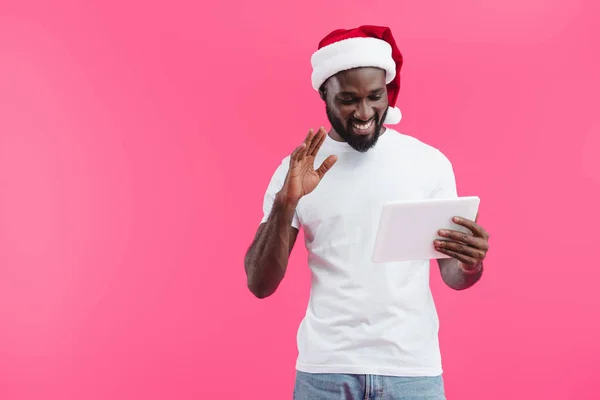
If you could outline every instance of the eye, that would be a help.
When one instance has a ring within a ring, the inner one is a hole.
[[[369,97],[372,101],[378,101],[382,99],[382,95],[373,95]]]
[[[354,103],[355,101],[355,99],[351,98],[339,98],[340,103],[344,105],[350,105]]]

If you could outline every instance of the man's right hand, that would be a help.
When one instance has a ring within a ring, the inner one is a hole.
[[[327,171],[334,165],[337,160],[336,155],[331,155],[325,159],[318,169],[314,170],[314,161],[317,154],[327,135],[325,130],[322,126],[316,133],[311,129],[303,142],[291,155],[289,169],[283,186],[279,194],[285,201],[294,202],[298,202],[300,198],[312,192],[317,186]]]

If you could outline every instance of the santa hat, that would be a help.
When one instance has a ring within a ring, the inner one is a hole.
[[[310,57],[313,70],[311,79],[313,88],[318,91],[323,83],[330,77],[341,71],[361,67],[378,67],[386,71],[386,81],[389,105],[387,114],[384,124],[396,124],[400,122],[402,115],[399,109],[395,107],[400,87],[400,71],[403,62],[403,58],[388,27],[365,25],[357,28],[347,30],[343,29],[335,30],[320,41],[317,51]]]

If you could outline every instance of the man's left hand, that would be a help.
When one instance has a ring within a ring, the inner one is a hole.
[[[465,227],[471,231],[471,233],[467,233],[451,230],[441,230],[437,233],[445,239],[439,239],[434,242],[434,246],[436,250],[453,258],[459,261],[459,267],[467,273],[471,272],[475,273],[481,270],[483,260],[485,259],[489,246],[489,234],[479,225],[475,222],[464,218],[456,217],[452,220],[457,224]]]

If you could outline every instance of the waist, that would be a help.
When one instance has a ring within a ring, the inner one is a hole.
[[[297,364],[298,368],[307,372],[354,373],[380,373],[394,375],[408,374],[412,371],[417,374],[439,373],[441,365],[438,336],[438,321],[436,312],[419,315],[402,315],[374,320],[356,318],[352,320],[349,316],[335,320],[321,320],[307,313],[300,326],[297,337],[299,354]]]

